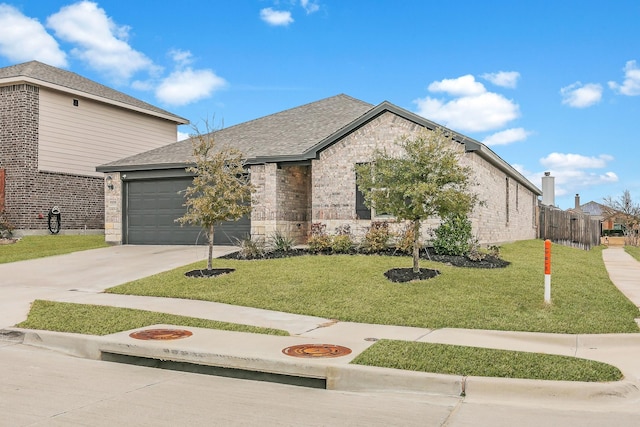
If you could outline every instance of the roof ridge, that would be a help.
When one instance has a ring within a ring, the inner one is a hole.
[[[245,126],[249,124],[254,122],[264,120],[276,116],[280,115],[284,115],[284,113],[289,113],[296,110],[301,110],[312,105],[317,105],[332,99],[345,98],[362,104],[367,106],[374,107],[374,105],[361,100],[342,93],[339,94],[335,95],[318,100],[310,102],[283,110],[263,116],[259,117],[240,123],[224,128],[223,128],[206,133],[209,134],[224,131],[235,128],[239,126]]]

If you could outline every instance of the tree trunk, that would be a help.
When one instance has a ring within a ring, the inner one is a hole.
[[[420,247],[419,243],[420,239],[420,220],[414,220],[413,225],[414,240],[413,241],[413,272],[418,274],[419,270],[419,255]]]
[[[210,224],[209,231],[209,245],[208,260],[207,269],[210,270],[212,269],[213,249],[214,235],[214,226]]]

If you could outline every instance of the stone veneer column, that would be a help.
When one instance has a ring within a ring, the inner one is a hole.
[[[122,192],[123,184],[119,172],[105,174],[104,193],[105,195],[104,199],[105,221],[104,227],[105,231],[105,242],[113,244],[122,244],[122,218],[123,218],[122,203],[123,197]],[[108,177],[111,176],[111,182],[113,189],[108,188]]]

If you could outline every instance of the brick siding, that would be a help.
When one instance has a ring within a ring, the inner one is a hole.
[[[419,125],[391,113],[386,112],[321,152],[318,160],[313,160],[312,187],[312,222],[321,222],[327,224],[327,231],[332,232],[336,227],[347,223],[356,234],[362,234],[370,224],[370,220],[361,220],[356,217],[355,173],[354,164],[371,161],[374,148],[386,148],[390,154],[396,147],[394,143],[401,135],[414,135],[422,129]],[[536,238],[536,225],[534,220],[537,197],[533,193],[475,153],[465,153],[460,162],[471,167],[474,174],[471,181],[477,184],[472,188],[478,195],[483,204],[475,209],[470,216],[473,226],[473,232],[481,244],[497,243]],[[437,227],[439,222],[435,218],[423,223],[423,235],[430,228]],[[392,224],[393,231],[399,231],[405,224]],[[508,222],[507,219],[507,176],[509,181],[508,204]]]
[[[29,234],[47,229],[47,214],[50,207],[57,206],[61,209],[62,230],[99,230],[104,228],[103,178],[79,176],[39,171],[38,164],[39,88],[25,83],[0,87],[0,168],[5,170],[5,209],[8,219],[19,233]]]

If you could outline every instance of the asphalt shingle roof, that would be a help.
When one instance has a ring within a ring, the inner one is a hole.
[[[294,158],[299,157],[326,138],[348,125],[372,109],[375,106],[340,93],[340,95],[334,96],[213,132],[216,143],[219,147],[228,146],[241,150],[249,164],[259,158]],[[117,170],[129,167],[155,165],[185,165],[193,162],[193,153],[192,141],[188,139],[110,163],[100,167],[100,171]]]
[[[172,118],[178,123],[188,123],[188,120],[162,109],[81,76],[75,73],[45,64],[37,61],[28,62],[0,68],[0,79],[25,78],[29,78],[43,82],[81,92],[108,100],[117,102]]]

